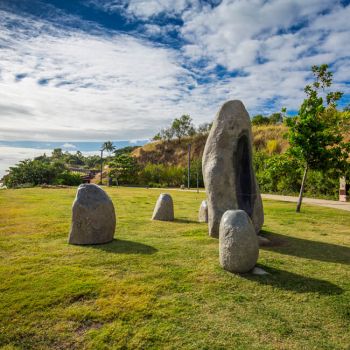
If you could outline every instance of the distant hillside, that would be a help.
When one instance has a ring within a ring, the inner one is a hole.
[[[131,154],[142,164],[148,163],[174,165],[181,165],[185,166],[187,164],[188,144],[191,143],[191,159],[198,159],[202,157],[205,144],[207,138],[207,134],[198,134],[193,137],[189,137],[183,138],[180,143],[178,140],[152,142],[136,149]],[[259,126],[253,127],[254,144],[254,148],[258,150],[265,150],[269,153],[283,153],[288,147],[288,141],[284,137],[287,131],[287,127],[283,125],[270,125],[268,126]]]

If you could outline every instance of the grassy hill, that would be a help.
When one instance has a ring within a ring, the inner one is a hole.
[[[202,156],[207,136],[206,134],[199,134],[192,137],[186,137],[179,142],[178,140],[152,142],[145,145],[134,150],[132,154],[141,164],[150,163],[158,164],[158,163],[170,165],[180,165],[184,166],[187,164],[188,144],[191,143],[191,159],[198,159]],[[278,153],[283,152],[288,148],[288,141],[284,136],[287,132],[287,127],[283,125],[270,125],[268,126],[261,126],[253,127],[253,145],[255,149]]]

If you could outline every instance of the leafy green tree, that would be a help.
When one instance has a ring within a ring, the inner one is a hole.
[[[93,156],[84,157],[84,164],[86,168],[91,169],[97,169],[100,163],[100,156],[96,155],[91,155]]]
[[[255,115],[252,119],[252,125],[260,126],[261,125],[268,125],[270,122],[269,118],[262,115],[263,114],[257,114],[259,115]]]
[[[124,153],[117,156],[109,164],[110,171],[109,172],[109,176],[116,179],[119,184],[135,184],[137,179],[137,173],[139,168],[136,159],[128,154]]]
[[[302,161],[304,165],[304,169],[296,211],[300,212],[305,184],[307,177],[308,169],[323,170],[332,168],[340,172],[344,171],[347,166],[348,153],[350,149],[350,143],[344,142],[343,137],[343,124],[349,122],[342,117],[342,114],[336,111],[336,101],[341,98],[342,93],[338,91],[325,93],[325,89],[331,86],[332,82],[332,73],[328,71],[328,65],[324,64],[319,66],[313,66],[312,71],[314,75],[314,82],[306,86],[304,90],[307,96],[300,107],[297,118],[286,119],[289,127],[289,132],[290,154]],[[324,98],[319,94],[325,94],[326,99],[324,104]]]
[[[175,118],[172,124],[171,128],[173,131],[175,135],[178,139],[180,143],[182,137],[187,136],[191,136],[195,134],[195,129],[193,125],[191,117],[188,115],[183,115],[179,118]]]
[[[27,184],[31,186],[35,186],[41,184],[53,184],[58,175],[65,171],[64,163],[56,161],[49,163],[45,161],[37,160],[33,160],[27,159],[22,161],[20,161],[15,167],[10,167],[9,172],[4,178],[5,185],[12,188]]]

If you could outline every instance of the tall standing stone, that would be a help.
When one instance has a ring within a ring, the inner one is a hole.
[[[207,195],[209,220],[208,224],[210,236],[218,238],[219,234],[219,227],[221,218],[225,211],[232,209],[242,209],[248,214],[253,223],[256,233],[258,233],[263,225],[264,217],[262,202],[252,163],[252,135],[250,118],[242,102],[237,100],[226,102],[220,109],[215,119],[207,140],[204,151],[202,160],[203,166],[203,177]]]
[[[251,221],[246,212],[242,210],[230,210],[225,212],[221,219],[219,239],[219,249],[220,265],[226,270],[235,273],[245,273],[253,269],[257,261],[259,254],[259,246],[258,239]]]
[[[174,210],[172,197],[168,194],[164,193],[161,193],[159,197],[155,206],[152,217],[152,220],[169,221],[173,221],[174,219]]]
[[[92,244],[100,244],[109,242],[113,240],[116,224],[116,219],[114,207],[112,201],[103,189],[94,184],[81,184],[78,188],[75,200],[73,203],[72,212],[72,223],[68,242],[71,244],[83,245]]]
[[[208,207],[206,199],[205,201],[204,199],[201,203],[199,210],[198,219],[199,222],[203,222],[207,223],[208,221]]]

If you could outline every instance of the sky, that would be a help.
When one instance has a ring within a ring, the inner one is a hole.
[[[75,141],[140,140],[149,139],[174,119],[184,114],[190,114],[196,125],[211,121],[222,103],[231,99],[241,99],[251,116],[258,113],[267,114],[286,108],[291,114],[296,112],[304,97],[303,87],[312,80],[311,66],[327,63],[334,74],[333,88],[345,92],[340,107],[350,104],[350,1],[322,0],[207,0],[6,0],[0,0],[0,141],[16,141],[21,140],[70,142]]]

